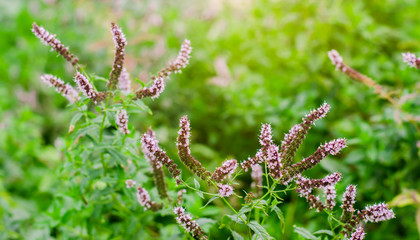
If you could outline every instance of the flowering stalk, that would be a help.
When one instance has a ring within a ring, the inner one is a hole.
[[[343,198],[341,208],[343,209],[343,213],[342,214],[341,219],[343,222],[347,222],[352,217],[354,212],[355,212],[354,206],[356,193],[356,186],[352,185],[349,185],[343,195]]]
[[[363,240],[365,236],[365,233],[362,227],[358,227],[360,228],[357,228],[355,232],[353,232],[350,238],[350,240]]]
[[[232,160],[228,160],[221,165],[223,166],[216,168],[216,169],[210,179],[216,182],[222,182],[224,178],[229,177],[230,177],[230,175],[234,173],[234,172],[237,167],[237,160],[233,159]]]
[[[176,163],[167,156],[165,152],[159,147],[158,142],[153,131],[150,128],[147,133],[143,134],[141,138],[142,150],[145,155],[146,159],[153,165],[161,169],[161,166],[164,165],[168,170],[177,183],[178,185],[180,182],[180,171]]]
[[[128,116],[126,110],[122,109],[123,110],[119,110],[116,115],[116,123],[118,127],[119,131],[125,135],[129,134],[130,132],[128,129]]]
[[[286,183],[304,171],[313,167],[316,165],[329,154],[336,155],[341,149],[346,147],[346,139],[342,138],[340,139],[336,139],[318,147],[314,154],[304,159],[300,162],[294,164],[288,167],[281,171],[281,182]]]
[[[54,50],[74,66],[76,66],[79,60],[79,59],[72,54],[70,53],[69,48],[64,46],[56,37],[56,35],[51,34],[46,30],[43,27],[39,26],[35,23],[33,23],[32,27],[32,31],[36,37],[37,37],[46,45],[52,46],[52,50]]]
[[[338,70],[349,76],[349,77],[366,85],[374,89],[377,94],[379,94],[383,93],[382,87],[373,80],[345,64],[344,65],[343,59],[340,55],[336,50],[332,49],[332,50],[328,52],[328,55],[332,63],[332,64],[336,66],[336,70]]]
[[[103,101],[107,96],[108,95],[107,92],[98,92],[93,89],[93,87],[88,80],[82,73],[78,72],[77,71],[74,77],[74,80],[77,84],[79,89],[85,96],[94,101],[95,104],[100,101]]]
[[[139,186],[137,189],[137,197],[139,204],[145,207],[145,211],[147,209],[152,209],[150,210],[156,211],[162,208],[162,204],[158,204],[155,202],[151,201],[150,196],[147,190]]]
[[[183,196],[186,192],[186,190],[184,189],[182,189],[178,191],[177,196],[177,200],[176,202],[180,205],[181,205],[183,200]]]
[[[326,208],[333,210],[335,203],[335,199],[336,195],[335,186],[337,182],[341,179],[341,173],[335,173],[330,175],[329,175],[322,179],[308,179],[299,175],[297,178],[296,183],[297,184],[296,191],[301,197],[305,197],[310,205],[310,208],[316,208],[318,212]],[[320,198],[311,194],[312,188],[323,188],[325,197],[325,205],[318,199]]]
[[[125,47],[127,44],[127,42],[124,34],[121,30],[115,23],[111,23],[111,34],[112,34],[115,46],[115,52],[114,61],[112,69],[110,73],[110,78],[108,83],[107,86],[110,90],[112,90],[116,88],[123,68],[124,59],[125,55]]]
[[[51,87],[55,88],[55,90],[63,96],[67,98],[69,102],[73,103],[79,99],[78,94],[78,93],[71,85],[67,84],[64,83],[61,79],[54,76],[50,74],[45,74],[40,77],[43,82],[47,84]]]
[[[185,214],[185,212],[184,208],[180,207],[175,207],[173,212],[176,214],[176,219],[177,223],[181,225],[186,231],[190,233],[196,238],[201,240],[205,240],[209,238],[205,235],[205,234],[201,228],[192,218],[189,214]]]
[[[268,157],[268,149],[273,142],[272,140],[271,125],[269,124],[263,124],[261,130],[260,137],[259,135],[259,140],[261,147],[253,158],[248,158],[248,160],[241,163],[241,167],[244,171],[248,171],[248,169],[257,164],[259,164],[265,161]]]
[[[263,179],[262,180],[263,173],[262,166],[257,164],[252,167],[251,177],[252,179],[251,188],[254,189],[255,192],[257,196],[261,196],[262,194],[262,189]]]
[[[181,45],[181,49],[176,60],[167,67],[163,69],[158,72],[157,76],[152,76],[153,84],[151,87],[144,87],[143,89],[136,91],[136,95],[133,99],[141,99],[147,97],[155,98],[159,96],[163,92],[165,85],[164,78],[169,76],[172,73],[181,73],[181,69],[186,67],[189,61],[190,57],[191,49],[191,45],[189,40],[184,40],[183,44]]]
[[[280,157],[283,164],[283,168],[288,167],[291,163],[295,155],[297,150],[301,144],[314,123],[315,121],[325,117],[330,110],[331,106],[324,102],[318,109],[312,111],[304,117],[302,119],[302,123],[296,125],[292,127],[288,134],[286,134],[282,142],[280,152]]]
[[[131,92],[131,81],[129,77],[129,74],[126,69],[127,68],[123,68],[120,76],[118,80],[119,86],[119,88],[122,92],[129,93]]]
[[[192,156],[189,145],[190,129],[190,124],[187,118],[187,116],[183,116],[180,120],[180,130],[178,131],[177,144],[178,151],[178,155],[181,161],[194,173],[203,180],[207,180],[212,174],[204,168],[201,163]]]

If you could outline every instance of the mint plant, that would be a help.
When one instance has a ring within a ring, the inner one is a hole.
[[[50,46],[75,68],[74,80],[78,90],[52,74],[41,75],[42,81],[51,86],[69,100],[69,109],[74,112],[64,150],[65,158],[60,174],[66,185],[58,195],[71,207],[60,209],[58,204],[52,206],[44,221],[60,226],[55,234],[64,237],[119,237],[127,228],[126,234],[167,238],[175,236],[162,236],[160,229],[177,224],[190,236],[197,239],[212,239],[212,234],[199,224],[205,219],[188,213],[189,206],[185,202],[185,197],[195,195],[208,201],[202,209],[210,207],[217,199],[224,204],[216,206],[230,210],[231,214],[206,220],[220,229],[228,229],[233,239],[273,239],[272,234],[265,229],[265,224],[270,215],[277,215],[280,227],[284,228],[284,216],[279,207],[284,201],[287,194],[294,190],[309,203],[309,207],[326,214],[329,224],[325,229],[313,234],[302,228],[296,227],[295,231],[304,237],[317,240],[316,234],[324,239],[363,239],[365,235],[363,223],[384,221],[396,217],[386,203],[376,204],[361,210],[355,210],[356,187],[350,184],[342,196],[340,209],[336,208],[336,185],[342,178],[341,173],[333,173],[321,179],[310,179],[302,175],[328,156],[337,154],[348,145],[345,138],[336,139],[320,145],[313,154],[299,161],[294,160],[297,151],[315,122],[325,117],[332,106],[325,103],[302,118],[302,122],[292,127],[279,146],[274,143],[270,124],[262,124],[259,140],[261,147],[254,156],[242,161],[229,159],[212,171],[193,156],[190,148],[191,125],[186,115],[179,120],[179,129],[176,141],[179,159],[171,159],[161,146],[152,127],[142,134],[129,124],[130,114],[151,111],[142,101],[143,97],[157,98],[165,87],[165,80],[173,73],[180,73],[188,64],[191,52],[191,44],[187,39],[182,43],[180,52],[174,61],[151,78],[152,82],[132,92],[129,75],[124,67],[124,53],[127,42],[124,34],[115,23],[111,23],[111,32],[115,46],[115,55],[112,69],[108,78],[89,74],[86,67],[80,64],[78,59],[58,39],[43,28],[34,23],[32,31],[44,43]],[[237,180],[246,174],[250,174],[253,182],[250,186],[240,186]],[[115,227],[102,230],[96,223],[106,221]],[[181,171],[180,162],[194,175],[189,179]],[[229,198],[236,198],[240,203],[240,209],[231,204]],[[71,222],[70,227],[61,226],[53,221]],[[323,189],[324,197],[313,193],[314,189]],[[98,89],[97,82],[106,82],[106,88]],[[157,226],[148,225],[146,221],[154,221]]]

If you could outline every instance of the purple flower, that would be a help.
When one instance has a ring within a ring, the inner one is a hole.
[[[406,53],[402,53],[403,59],[404,63],[405,62],[411,67],[419,68],[418,65],[420,65],[420,58],[417,58],[415,54],[408,52]]]
[[[220,184],[216,187],[218,187],[218,192],[220,197],[228,197],[233,194],[233,187],[229,185],[221,184]]]
[[[124,34],[121,30],[115,23],[111,23],[111,32],[115,46],[115,54],[114,61],[112,69],[110,73],[110,79],[107,85],[109,89],[115,89],[117,85],[119,79],[123,68],[124,59],[125,55],[125,47],[127,44],[127,42]]]
[[[362,227],[360,227],[356,229],[356,231],[351,234],[351,238],[348,240],[363,240],[365,236],[365,233]]]
[[[136,184],[136,182],[134,180],[130,179],[129,179],[125,181],[127,189],[128,188],[130,188],[135,186]]]
[[[122,109],[123,110],[119,110],[116,115],[116,123],[120,132],[124,134],[125,135],[129,134],[130,132],[128,129],[128,116],[126,110]]]
[[[41,80],[48,85],[55,88],[55,90],[63,96],[67,98],[69,102],[73,103],[79,99],[78,94],[78,93],[73,87],[68,84],[65,84],[61,79],[54,76],[50,74],[45,74],[41,76]]]
[[[328,52],[328,56],[330,59],[332,63],[332,64],[336,66],[336,70],[342,70],[344,67],[343,59],[340,55],[336,50],[332,49],[332,50]]]
[[[379,203],[381,204],[376,204],[371,206],[367,206],[363,212],[362,212],[364,216],[363,220],[366,222],[378,222],[388,220],[396,217],[392,209],[391,208],[390,210],[388,205],[384,203]]]
[[[186,231],[190,233],[195,237],[201,240],[205,240],[208,238],[207,237],[200,227],[192,218],[189,214],[185,214],[185,212],[184,208],[180,207],[175,207],[173,212],[175,213],[177,223],[181,225]]]
[[[123,92],[128,93],[130,93],[131,89],[131,81],[129,77],[129,73],[127,72],[126,68],[123,68],[119,78],[118,81],[119,85],[119,89]]]
[[[216,168],[211,178],[212,180],[216,182],[220,182],[223,181],[224,178],[229,177],[230,177],[230,175],[234,173],[234,172],[237,167],[237,160],[233,159],[232,159],[224,162],[221,167]]]

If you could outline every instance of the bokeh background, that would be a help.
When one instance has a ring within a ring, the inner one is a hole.
[[[312,177],[321,177],[334,171],[342,172],[344,179],[337,192],[341,194],[348,183],[356,184],[358,188],[357,208],[377,202],[389,202],[408,189],[420,192],[419,134],[411,123],[402,122],[398,114],[388,102],[378,98],[372,90],[335,70],[327,56],[328,50],[335,49],[341,53],[346,63],[371,77],[390,91],[396,91],[397,96],[410,95],[401,107],[414,115],[420,116],[420,72],[403,63],[401,53],[407,51],[420,53],[420,2],[416,0],[327,1],[323,0],[294,1],[290,0],[173,1],[155,0],[82,1],[64,0],[8,1],[0,0],[0,237],[6,239],[44,239],[55,236],[53,228],[38,219],[51,208],[57,187],[61,185],[57,176],[65,158],[62,154],[63,138],[67,133],[72,113],[66,110],[66,100],[40,82],[39,76],[47,71],[71,83],[74,72],[71,66],[41,43],[31,32],[31,24],[35,21],[54,34],[78,56],[88,72],[108,77],[113,59],[113,44],[109,30],[110,22],[116,21],[128,38],[126,65],[133,79],[148,82],[148,77],[174,58],[184,38],[190,39],[193,47],[191,63],[182,74],[171,77],[164,92],[158,99],[145,101],[153,111],[153,115],[141,114],[129,116],[131,122],[141,133],[151,125],[156,130],[161,144],[172,157],[176,158],[175,140],[180,116],[187,114],[191,121],[193,133],[192,153],[209,169],[213,169],[229,156],[242,161],[255,153],[258,146],[257,138],[261,123],[271,122],[275,141],[279,144],[285,133],[308,111],[319,106],[325,101],[332,105],[331,113],[312,129],[297,155],[297,160],[312,153],[320,143],[339,137],[348,138],[349,145],[340,156],[323,160],[321,164],[306,174]],[[366,239],[419,239],[416,218],[418,205],[407,203],[394,207],[397,218],[380,224],[368,224]],[[290,195],[282,206],[286,219],[286,230],[282,239],[298,239],[292,225],[304,227],[312,231],[328,228],[325,215],[309,210],[306,201]],[[273,220],[267,228],[268,232],[276,232],[279,226]]]

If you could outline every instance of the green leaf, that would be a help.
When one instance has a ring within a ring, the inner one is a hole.
[[[200,189],[200,184],[194,177],[194,184],[196,189]]]
[[[273,205],[271,208],[271,211],[275,211],[276,214],[279,220],[280,220],[282,231],[284,234],[284,216],[282,212],[277,206]]]
[[[205,205],[200,208],[201,209],[205,208],[205,207],[213,201],[219,198],[218,196],[213,196]]]
[[[232,220],[232,221],[242,224],[244,223],[240,217],[238,216],[240,215],[224,215],[226,216]],[[247,219],[245,215],[241,215],[241,216],[246,222],[246,218]]]
[[[248,225],[254,232],[257,236],[258,239],[273,239],[273,237],[271,237],[265,229],[265,228],[261,226],[258,222],[254,221],[252,221],[248,223]]]
[[[234,240],[244,240],[244,238],[238,233],[232,230],[231,229],[232,235]]]
[[[204,199],[203,193],[204,192],[200,191],[195,192],[198,193],[196,194],[200,196],[198,197],[202,197],[200,198]]]
[[[70,122],[70,126],[71,125],[75,126],[77,122],[78,122],[83,115],[83,114],[79,112],[75,114],[72,118]]]
[[[317,240],[317,237],[315,236],[307,230],[305,228],[294,226],[294,232],[295,232],[300,235],[306,239]]]
[[[320,230],[313,233],[316,234],[326,234],[332,236],[334,236],[334,233],[332,231],[328,230],[324,230],[326,229],[322,230]]]
[[[250,207],[246,206],[242,207],[238,212],[238,215],[242,215],[252,210]]]

